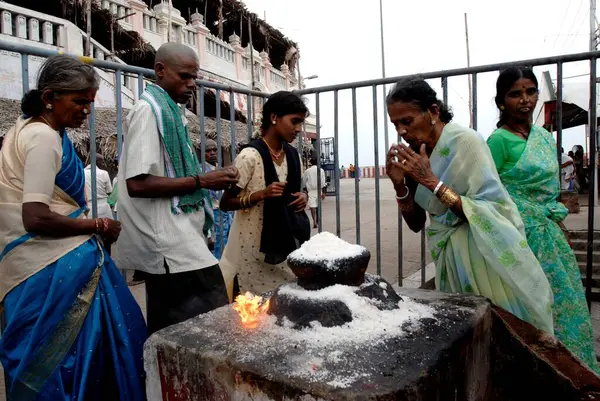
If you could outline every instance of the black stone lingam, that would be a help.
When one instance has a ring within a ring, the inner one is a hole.
[[[364,247],[362,253],[356,256],[341,258],[334,260],[329,260],[323,259],[311,261],[304,259],[294,257],[293,254],[287,259],[287,264],[296,276],[298,285],[308,290],[316,290],[337,284],[352,286],[359,286],[363,283],[365,274],[371,257],[370,252]]]
[[[403,301],[390,284],[380,277],[371,275],[365,273],[370,259],[370,252],[363,247],[357,255],[332,259],[316,257],[301,257],[293,253],[287,259],[288,265],[297,277],[297,289],[301,291],[314,292],[335,285],[343,285],[356,287],[356,294],[373,300],[376,307],[381,310],[399,309],[398,302]],[[292,284],[283,284],[274,291],[270,299],[268,313],[277,317],[278,324],[283,324],[284,318],[290,321],[296,329],[308,327],[314,322],[318,322],[325,327],[339,326],[352,321],[352,313],[346,304],[340,300],[330,299],[313,299],[309,296],[305,297],[296,297],[283,290]],[[320,237],[313,237],[312,241],[318,241]]]

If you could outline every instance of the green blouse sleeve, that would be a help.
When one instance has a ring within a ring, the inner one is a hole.
[[[487,143],[492,155],[495,164],[498,171],[500,171],[506,162],[508,157],[506,150],[505,141],[501,135],[497,134],[493,134],[488,138]]]

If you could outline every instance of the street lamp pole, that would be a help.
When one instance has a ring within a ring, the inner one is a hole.
[[[380,27],[381,49],[382,78],[386,78],[385,59],[384,33],[383,20],[383,0],[380,0]],[[383,118],[384,134],[385,154],[389,149],[388,126],[387,122],[386,101],[386,87],[387,86],[383,85],[382,93],[383,103],[382,101],[383,109]]]
[[[88,57],[93,57],[91,53],[91,31],[92,27],[91,22],[91,16],[92,0],[87,0],[86,5],[86,39],[85,44],[84,55]]]
[[[312,75],[310,76],[301,78],[301,89],[305,89],[306,87],[304,81],[308,80],[317,79],[318,77],[318,75]]]
[[[302,77],[300,73],[299,64],[298,62],[298,73],[299,81],[298,83],[300,91],[301,90],[306,88],[305,80],[317,79],[319,75],[313,75],[306,77]],[[303,122],[302,128],[302,132],[298,139],[301,142],[303,142],[304,138],[305,129],[305,125]],[[300,150],[301,148],[302,144],[301,146],[300,144]]]
[[[110,25],[111,45],[111,52],[110,56],[111,60],[114,60],[115,49],[114,48],[114,24],[118,22],[117,21],[125,19],[135,15],[135,13],[131,13],[115,19],[113,14],[112,18],[112,22]]]

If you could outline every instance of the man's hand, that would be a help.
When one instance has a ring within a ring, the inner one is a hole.
[[[308,197],[307,193],[301,192],[297,192],[299,193],[293,193],[292,196],[297,198],[293,202],[288,205],[296,208],[296,212],[301,212],[305,210],[307,205]]]
[[[230,166],[228,167],[212,171],[200,176],[199,177],[201,187],[206,189],[219,190],[229,189],[237,183],[239,179],[239,171],[234,167]]]

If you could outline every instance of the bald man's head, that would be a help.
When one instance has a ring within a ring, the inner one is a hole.
[[[195,80],[197,76],[199,68],[199,63],[197,54],[193,49],[185,45],[176,43],[166,43],[159,48],[156,54],[155,61],[155,70],[157,77],[157,84],[161,87],[170,95],[172,99],[178,103],[187,103],[192,97],[196,89]]]
[[[198,61],[198,57],[194,49],[186,45],[182,44],[169,42],[162,45],[158,50],[155,57],[155,64],[160,63],[171,65],[175,63],[181,62],[181,60],[186,58],[191,60]]]

